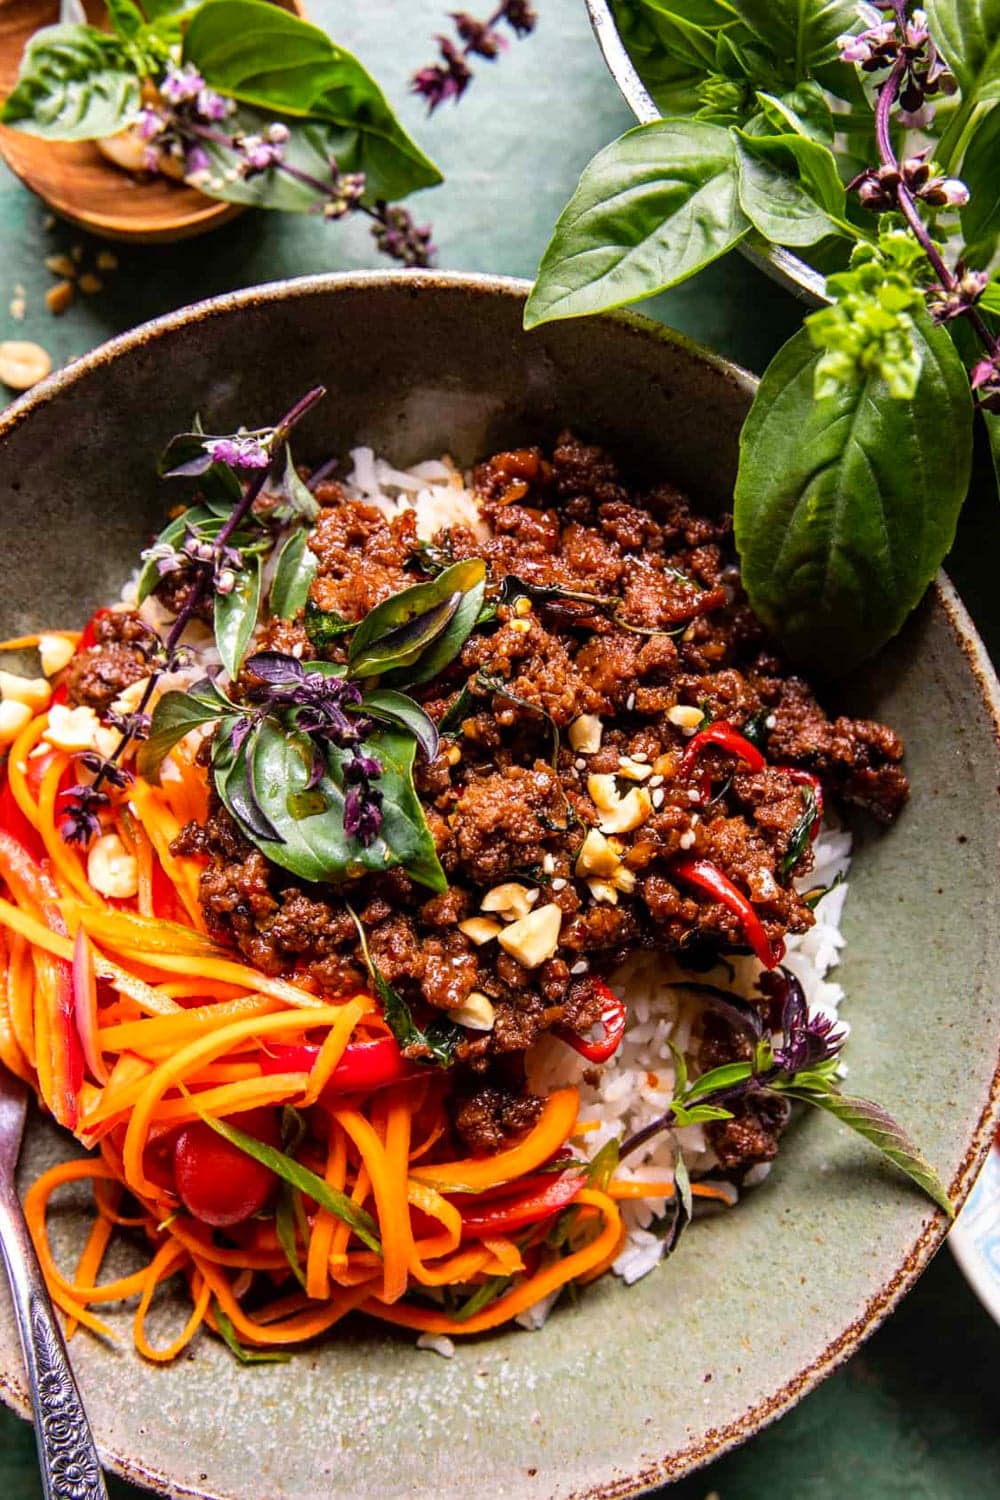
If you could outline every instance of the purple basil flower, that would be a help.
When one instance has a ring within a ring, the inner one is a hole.
[[[225,98],[207,87],[203,87],[198,93],[195,103],[194,112],[202,120],[208,123],[217,123],[225,120],[235,107],[232,101]]]
[[[249,435],[237,434],[231,437],[206,439],[203,446],[213,462],[221,463],[233,468],[254,469],[268,468],[270,461],[269,446],[259,438]]]
[[[372,233],[380,250],[410,268],[429,266],[436,251],[431,239],[431,225],[417,226],[408,211],[397,205],[390,205],[380,202],[377,206],[378,221],[373,225]]]
[[[440,36],[437,39],[441,61],[417,71],[412,80],[411,90],[427,100],[429,113],[433,111],[449,99],[460,100],[472,78],[472,74],[461,52],[449,38]]]
[[[356,837],[363,847],[368,847],[378,835],[383,821],[381,809],[382,794],[373,789],[353,786],[347,791],[344,808],[344,832],[349,837]]]
[[[503,19],[518,37],[524,37],[532,33],[537,24],[537,14],[532,5],[526,0],[508,0],[503,9]]]
[[[61,815],[60,832],[64,842],[86,845],[101,832],[100,811],[109,805],[109,797],[88,784],[79,784],[66,790],[61,799],[60,811]]]
[[[141,110],[137,122],[137,132],[142,141],[151,141],[167,129],[167,120],[155,109],[147,107]]]
[[[118,789],[124,789],[133,779],[131,773],[112,759],[103,756],[94,751],[85,751],[78,758],[81,765],[101,780]]]
[[[163,98],[172,105],[180,105],[197,99],[202,90],[206,88],[205,81],[192,64],[186,64],[181,68],[172,65],[168,68],[159,90]]]
[[[973,368],[971,375],[971,385],[976,394],[978,404],[987,411],[1000,414],[1000,354],[980,360]]]
[[[185,176],[189,179],[193,176],[201,176],[210,172],[211,164],[211,159],[204,147],[196,144],[187,147],[185,157]]]
[[[383,769],[381,762],[375,757],[355,750],[351,758],[345,761],[343,767],[344,780],[349,783],[361,783],[381,776]]]

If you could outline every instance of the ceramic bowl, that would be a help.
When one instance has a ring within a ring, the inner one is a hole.
[[[349,1500],[361,1496],[455,1500],[473,1493],[510,1499],[631,1496],[707,1461],[781,1413],[853,1352],[911,1285],[945,1235],[945,1219],[859,1139],[819,1114],[796,1122],[772,1175],[735,1212],[694,1227],[673,1259],[630,1289],[609,1278],[560,1309],[536,1335],[518,1330],[460,1345],[449,1362],[380,1327],[359,1326],[280,1365],[243,1369],[210,1337],[172,1367],[149,1367],[131,1352],[129,1311],[117,1314],[118,1347],[78,1336],[71,1349],[105,1459],[115,1469],[168,1494],[246,1500]],[[565,426],[609,446],[634,475],[670,477],[708,506],[728,503],[735,475],[738,436],[755,384],[749,375],[665,328],[626,313],[521,332],[526,284],[475,276],[399,273],[309,278],[241,292],[178,312],[102,347],[38,387],[0,418],[0,496],[6,567],[0,609],[2,634],[77,621],[115,592],[164,511],[151,466],[165,439],[199,411],[212,431],[265,424],[317,381],[330,391],[297,438],[297,453],[315,461],[365,441],[401,465],[448,450],[463,465],[501,445],[549,442]],[[942,578],[892,647],[833,695],[837,705],[886,718],[905,734],[914,797],[897,827],[885,835],[860,827],[845,921],[850,1086],[884,1103],[918,1139],[960,1203],[991,1138],[1000,1036],[1000,886],[981,875],[996,868],[1000,821],[997,684],[963,608]],[[19,1412],[27,1405],[13,1326],[0,1307],[0,1392]],[[67,1146],[53,1129],[35,1120],[26,1146],[23,1183]],[[51,1216],[62,1263],[71,1265],[81,1226],[72,1208]]]
[[[1000,1146],[991,1150],[949,1238],[949,1245],[964,1276],[996,1323],[1000,1324]]]
[[[111,164],[92,141],[51,142],[10,127],[0,126],[0,155],[20,180],[61,216],[82,229],[114,242],[153,244],[186,239],[218,227],[245,211],[241,206],[212,199],[194,189],[159,174],[140,177]],[[60,21],[59,0],[6,0],[0,7],[0,100],[6,97],[15,84],[24,46],[35,31]],[[85,0],[84,8],[90,24],[105,25],[106,9],[101,0]],[[284,9],[302,15],[299,0],[273,0]]]

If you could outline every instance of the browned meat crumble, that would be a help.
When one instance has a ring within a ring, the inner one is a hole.
[[[460,1007],[474,991],[489,998],[496,1014],[492,1031],[472,1033],[460,1049],[455,1126],[472,1150],[493,1150],[530,1123],[536,1106],[520,1087],[522,1053],[557,1023],[584,1035],[599,1017],[591,978],[607,973],[638,946],[699,958],[744,944],[739,922],[726,907],[672,878],[671,863],[681,852],[711,860],[750,898],[771,942],[809,928],[813,915],[790,881],[812,867],[808,841],[790,872],[781,868],[803,811],[803,792],[784,767],[816,772],[829,795],[890,821],[908,796],[899,738],[882,724],[826,716],[804,680],[786,671],[745,601],[732,548],[730,516],[699,516],[669,483],[632,495],[608,456],[566,434],[548,460],[536,449],[498,455],[475,470],[475,491],[493,535],[485,541],[459,526],[438,534],[432,548],[445,561],[484,557],[494,595],[510,574],[529,584],[603,596],[605,607],[561,598],[499,605],[494,624],[473,634],[443,677],[416,693],[438,721],[462,699],[464,709],[433,764],[418,765],[417,784],[450,889],[433,898],[398,870],[351,887],[351,898],[368,931],[372,958],[420,1014]],[[261,969],[334,994],[364,983],[356,936],[339,888],[306,887],[265,860],[216,804],[205,825],[188,825],[175,847],[206,859],[200,893],[210,932]],[[352,620],[427,574],[427,553],[417,541],[412,511],[393,519],[326,482],[316,490],[323,508],[310,542],[319,567],[310,593],[316,606]],[[562,917],[555,951],[533,968],[461,924],[473,917],[509,918],[480,910],[490,892],[519,885],[525,912],[553,905]],[[83,660],[70,684],[71,700],[104,708],[123,686],[146,673],[141,645],[122,623]],[[770,1159],[783,1119],[757,1103],[712,1128],[713,1144],[726,1168]],[[752,774],[721,750],[707,749],[690,775],[681,773],[681,758],[695,723],[722,719],[739,728],[762,724],[768,768]],[[643,817],[598,841],[603,858],[592,869],[581,855],[586,836],[610,818],[606,806],[634,792]],[[266,647],[314,655],[301,620],[272,624]],[[734,1057],[739,1044],[729,1034],[705,1036],[706,1056]],[[579,737],[597,725],[601,740]]]

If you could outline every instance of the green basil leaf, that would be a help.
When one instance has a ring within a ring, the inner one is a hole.
[[[980,308],[1000,317],[1000,282],[995,277],[987,286],[980,300]]]
[[[294,532],[283,545],[278,556],[269,597],[270,612],[278,618],[291,620],[305,607],[311,584],[316,572],[317,562],[316,555],[308,548],[308,532],[300,528]]]
[[[689,1125],[733,1118],[732,1111],[724,1107],[705,1103],[696,1103],[692,1105],[682,1104],[675,1104],[670,1107],[673,1118],[673,1125],[677,1128],[683,1128]]]
[[[285,449],[282,487],[286,503],[282,513],[285,519],[290,520],[300,517],[309,522],[314,522],[319,515],[320,505],[307,484],[301,477],[293,460],[290,444],[286,444]]]
[[[451,1311],[450,1316],[452,1322],[463,1323],[499,1299],[513,1283],[512,1277],[503,1275],[495,1275],[482,1282],[469,1297]]]
[[[986,266],[992,260],[1000,234],[1000,172],[996,169],[1000,156],[1000,104],[996,104],[979,122],[966,149],[960,174],[970,190],[970,200],[960,211],[962,234],[966,244],[965,260],[975,266]]]
[[[378,688],[365,695],[362,708],[365,713],[399,727],[413,735],[428,761],[432,761],[437,753],[439,738],[437,727],[428,714],[410,696],[385,688]]]
[[[780,871],[783,876],[788,875],[794,868],[810,841],[818,810],[816,793],[813,787],[807,785],[801,789],[803,807],[799,817],[791,831],[787,850],[781,862]]]
[[[411,587],[391,596],[369,612],[358,626],[352,638],[348,660],[348,675],[355,678],[413,666],[428,648],[441,637],[453,646],[434,668],[431,675],[435,675],[460,648],[471,629],[478,611],[478,602],[472,620],[458,644],[454,645],[454,632],[443,635],[457,618],[463,596],[481,585],[485,577],[485,563],[480,559],[469,559],[447,568],[432,580]],[[410,671],[408,681],[424,680]],[[437,663],[442,654],[436,652],[433,659]],[[462,621],[469,620],[467,609]]]
[[[135,40],[144,29],[146,24],[142,11],[130,0],[106,0],[106,10],[113,29],[117,36],[126,41]]]
[[[739,171],[739,195],[741,208],[758,232],[773,243],[792,247],[812,245],[832,234],[840,234],[841,230],[798,179],[776,162],[752,150],[747,144],[750,140],[783,139],[788,137],[752,138],[739,131],[734,131]]]
[[[278,1196],[275,1212],[275,1231],[278,1242],[294,1275],[305,1291],[306,1285],[306,1275],[299,1256],[297,1232],[296,1198],[301,1205],[301,1193],[286,1182],[282,1184]]]
[[[719,1089],[728,1088],[736,1083],[742,1082],[752,1075],[753,1067],[750,1061],[738,1061],[717,1067],[703,1074],[688,1087],[681,1102],[685,1108],[695,1101]]]
[[[158,566],[156,550],[163,547],[176,549],[181,546],[189,529],[196,530],[207,540],[213,540],[230,518],[232,507],[226,503],[212,501],[204,505],[191,506],[170,521],[160,534],[144,563],[137,584],[137,600],[140,604],[156,589],[161,577]],[[231,544],[252,557],[270,547],[270,539],[257,533],[240,529],[231,539]]]
[[[925,6],[931,35],[957,78],[966,108],[982,100],[1000,97],[1000,0],[926,0]]]
[[[295,812],[296,801],[307,788],[312,768],[312,746],[305,736],[268,717],[249,741],[249,776],[253,802],[283,842],[256,839],[267,858],[310,882],[338,882],[400,866],[418,883],[440,892],[448,887],[411,775],[417,745],[411,734],[390,729],[380,730],[367,737],[364,750],[379,759],[384,769],[375,784],[382,795],[383,823],[378,837],[366,848],[344,832],[344,761],[348,753],[332,746],[328,751],[328,769],[314,790],[323,795],[324,809],[300,818]]]
[[[260,603],[262,580],[262,570],[259,557],[254,557],[249,567],[238,571],[234,588],[229,594],[216,593],[214,608],[214,636],[223,666],[231,678],[236,678],[256,627]]]
[[[716,39],[711,31],[680,12],[678,7],[657,4],[655,0],[648,0],[644,7],[647,19],[655,31],[658,41],[673,58],[693,71],[707,72],[715,66]]]
[[[403,683],[408,686],[414,686],[431,681],[443,671],[458,654],[480,620],[485,593],[485,564],[484,576],[466,590],[454,614],[444,630],[419,657],[415,664],[390,673],[386,680],[391,683]]]
[[[349,1226],[365,1246],[379,1255],[381,1251],[377,1224],[367,1212],[359,1207],[346,1195],[325,1182],[322,1178],[285,1153],[234,1126],[228,1121],[214,1117],[197,1108],[197,1095],[192,1095],[191,1100],[201,1120],[217,1133],[239,1149],[275,1173],[279,1178],[300,1190]]]
[[[441,174],[403,130],[376,83],[352,55],[335,44],[322,30],[274,5],[257,0],[213,0],[195,11],[184,37],[184,60],[195,65],[211,87],[244,103],[278,114],[321,120],[336,128],[337,140],[332,152],[342,172],[365,172],[369,197],[394,199],[441,181]]]
[[[998,486],[1000,488],[1000,414],[983,411],[983,416]]]
[[[804,191],[823,209],[836,218],[843,219],[846,202],[845,190],[838,173],[835,156],[828,147],[805,136],[794,133],[775,135],[755,135],[738,130],[739,141],[745,152],[762,163],[793,178],[797,176]]]
[[[799,1088],[793,1085],[781,1089],[782,1094],[825,1110],[870,1142],[890,1161],[921,1188],[950,1218],[954,1218],[955,1211],[947,1192],[937,1173],[891,1115],[880,1106],[868,1100],[846,1096],[834,1090]]]
[[[227,464],[207,462],[208,457],[204,445],[206,435],[196,415],[192,431],[176,434],[158,458],[157,473],[162,477],[190,477],[194,480],[199,501],[203,503],[220,503],[230,511],[242,498],[243,486],[235,471]],[[177,472],[186,469],[187,475]]]
[[[576,191],[558,221],[524,312],[526,329],[551,320],[593,313],[635,302],[677,284],[733,247],[748,231],[749,223],[739,206],[734,145],[727,130],[702,120],[663,120],[636,127],[597,155],[585,169]]]
[[[973,409],[966,372],[947,334],[921,313],[915,323],[923,362],[913,400],[893,399],[881,378],[859,378],[818,402],[813,397],[817,353],[804,329],[783,347],[766,371],[741,436],[741,457],[735,495],[735,530],[744,583],[756,614],[795,657],[835,672],[846,671],[889,639],[916,605],[951,544],[970,475]]]
[[[49,140],[78,141],[113,135],[137,115],[140,105],[140,80],[117,39],[86,25],[55,25],[40,29],[30,38],[22,57],[17,82],[0,111],[0,120],[7,125]]]
[[[217,1301],[214,1307],[214,1316],[220,1335],[230,1351],[242,1365],[289,1363],[292,1355],[286,1351],[249,1349],[240,1344],[232,1323]]]
[[[857,7],[853,0],[730,0],[734,11],[787,68],[797,81],[807,78],[812,71],[838,60],[837,36],[855,29],[857,22]]]
[[[282,846],[282,834],[263,813],[256,796],[250,774],[249,753],[260,731],[260,726],[254,727],[235,750],[233,746],[233,732],[245,728],[245,721],[237,714],[221,720],[212,745],[212,769],[215,788],[227,810],[250,839],[267,852],[274,862],[279,862],[271,850]]]
[[[188,692],[172,691],[166,693],[158,700],[152,714],[149,737],[139,745],[136,758],[137,771],[144,780],[158,784],[160,764],[167,754],[190,730],[234,712],[234,707],[209,679],[205,678],[193,686]]]
[[[317,652],[329,649],[340,637],[355,630],[357,623],[346,619],[338,614],[320,609],[310,597],[305,603],[304,627],[311,645]]]
[[[756,98],[767,121],[777,133],[783,134],[791,131],[829,146],[833,143],[834,125],[832,111],[822,90],[816,83],[806,80],[795,89],[779,97],[764,91],[757,91]]]

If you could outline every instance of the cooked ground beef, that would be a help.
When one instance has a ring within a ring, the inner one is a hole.
[[[509,1083],[527,1046],[555,1024],[586,1034],[600,1012],[591,981],[640,945],[684,952],[740,948],[746,941],[736,915],[675,877],[673,863],[682,851],[714,862],[750,898],[772,944],[811,926],[813,914],[791,884],[813,864],[807,838],[787,862],[805,810],[803,787],[787,773],[797,767],[818,774],[830,796],[891,820],[908,794],[898,736],[881,724],[826,716],[803,680],[784,671],[741,593],[728,516],[701,516],[668,484],[633,497],[608,456],[566,435],[548,458],[533,449],[498,455],[475,470],[475,490],[492,534],[485,540],[459,525],[438,534],[432,549],[448,560],[483,557],[494,598],[504,578],[592,598],[522,597],[498,604],[494,621],[474,633],[442,676],[415,692],[437,721],[462,701],[462,718],[431,765],[417,763],[416,783],[450,888],[434,898],[397,870],[353,884],[351,897],[368,931],[372,958],[421,1019],[459,1008],[475,991],[495,1008],[492,1030],[469,1035],[459,1050],[457,1130],[476,1149],[494,1149],[531,1119],[536,1105]],[[205,858],[201,895],[209,930],[269,974],[288,973],[317,990],[342,993],[363,982],[354,927],[338,888],[308,887],[266,861],[215,804],[205,824],[186,828],[176,848]],[[311,602],[350,622],[431,571],[410,511],[391,519],[331,483],[316,489],[322,509],[309,543],[317,561]],[[562,916],[556,951],[532,968],[464,924],[498,886],[520,885],[521,914],[554,905]],[[75,698],[105,708],[116,692],[147,671],[141,640],[127,635],[128,616],[117,615],[106,637],[72,670]],[[727,1169],[770,1159],[781,1124],[774,1110],[752,1101],[733,1120],[712,1126],[712,1142]],[[707,749],[689,772],[680,763],[698,716],[761,729],[768,768],[753,774],[720,749]],[[298,654],[312,650],[300,619],[272,624],[265,646]],[[640,812],[618,833],[608,800],[629,794]],[[599,720],[600,744],[573,749],[582,715]],[[600,831],[597,867],[579,865],[584,840]],[[344,660],[342,636],[326,653]]]
[[[159,643],[138,615],[131,611],[113,610],[97,616],[94,625],[94,644],[71,659],[64,678],[70,707],[87,706],[104,715],[123,689],[149,675],[152,669],[149,657],[150,650]]]

